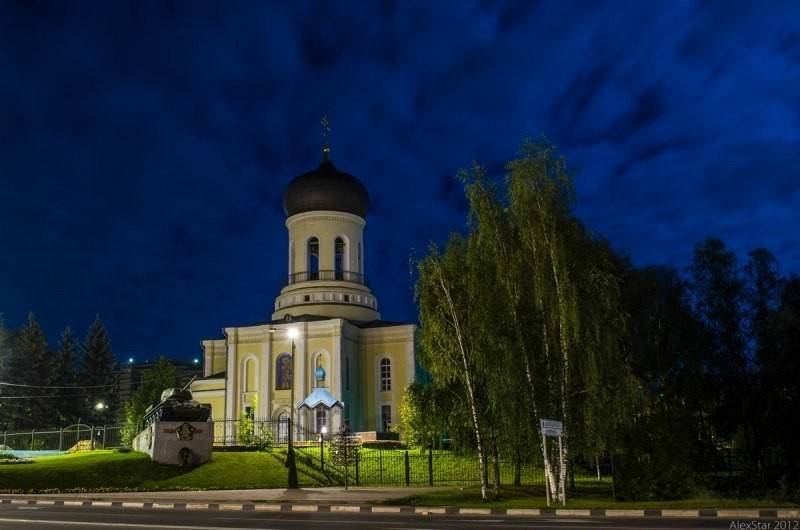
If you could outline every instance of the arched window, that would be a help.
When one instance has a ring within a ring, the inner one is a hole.
[[[289,275],[293,275],[296,271],[294,269],[295,264],[294,253],[295,250],[294,245],[294,241],[290,239],[289,244],[289,258],[288,271]]]
[[[319,280],[319,241],[317,237],[313,237],[308,240],[307,250],[308,262],[307,264],[308,280]]]
[[[334,260],[335,278],[337,280],[342,280],[343,276],[345,255],[345,243],[341,237],[337,237],[335,240],[335,246],[334,244],[335,252]]]
[[[245,391],[248,392],[256,391],[257,389],[256,363],[255,359],[251,358],[245,361],[244,366],[244,373]]]
[[[391,391],[391,361],[387,358],[383,358],[380,362],[380,387],[381,391]]]
[[[284,353],[279,356],[276,361],[276,371],[275,386],[276,390],[286,390],[292,388],[293,371],[292,360],[289,354]]]

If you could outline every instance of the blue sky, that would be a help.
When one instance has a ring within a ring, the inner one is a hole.
[[[266,320],[287,271],[282,191],[292,178],[320,163],[320,117],[331,116],[333,162],[365,182],[373,201],[366,232],[366,267],[385,319],[415,320],[408,258],[465,226],[465,202],[454,174],[475,159],[498,173],[525,137],[545,134],[558,145],[575,171],[578,217],[638,264],[688,265],[694,243],[711,235],[721,238],[741,256],[754,247],[766,247],[778,256],[784,273],[800,272],[800,25],[800,4],[793,2],[182,2],[1,2],[0,7],[0,309],[9,325],[18,325],[32,309],[53,339],[66,324],[83,334],[97,312],[108,326],[119,358],[194,357],[202,338],[218,335],[222,326]]]

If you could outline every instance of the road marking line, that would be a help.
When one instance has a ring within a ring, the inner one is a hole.
[[[11,504],[27,504],[29,500],[25,499],[12,499],[11,502]]]
[[[83,506],[83,501],[64,501],[63,504],[65,506]]]
[[[187,503],[186,505],[186,509],[189,510],[204,510],[208,509],[208,504],[206,503]]]
[[[175,508],[174,503],[153,503],[152,507],[155,509],[171,509]]]
[[[243,507],[241,504],[233,504],[230,503],[226,504],[219,504],[219,510],[236,511],[242,511]]]
[[[777,514],[778,518],[800,518],[800,510],[782,510],[778,509]]]
[[[39,505],[55,505],[55,502],[57,501],[51,500],[38,500],[35,502]]]
[[[140,502],[123,502],[122,505],[123,508],[142,508],[144,507],[144,503]]]
[[[465,515],[491,515],[491,508],[460,508],[459,513]]]
[[[506,515],[530,516],[537,516],[541,515],[541,509],[528,509],[514,508],[510,508],[506,510]]]
[[[108,507],[112,506],[112,502],[108,501],[92,501],[92,506],[95,507]]]

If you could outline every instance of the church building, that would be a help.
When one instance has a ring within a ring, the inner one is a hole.
[[[317,168],[292,180],[284,193],[285,226],[288,232],[287,262],[288,272],[284,286],[275,300],[271,320],[254,325],[223,328],[223,338],[202,340],[204,377],[193,382],[191,388],[195,400],[212,405],[212,419],[238,419],[243,412],[260,419],[283,420],[290,416],[306,431],[334,433],[346,420],[351,430],[386,432],[398,418],[399,405],[406,386],[413,381],[415,372],[415,324],[382,321],[377,299],[367,283],[364,232],[369,205],[369,195],[364,185],[355,177],[337,169],[330,159],[330,149],[323,149],[324,160]]]

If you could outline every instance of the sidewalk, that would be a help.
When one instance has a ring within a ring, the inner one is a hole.
[[[347,491],[342,487],[321,487],[317,488],[283,489],[206,490],[196,491],[128,492],[106,493],[23,494],[1,494],[1,498],[71,500],[90,500],[128,501],[158,503],[273,503],[311,504],[369,504],[445,489],[447,487],[416,487],[412,488],[392,487],[369,488],[365,487],[349,487]]]

